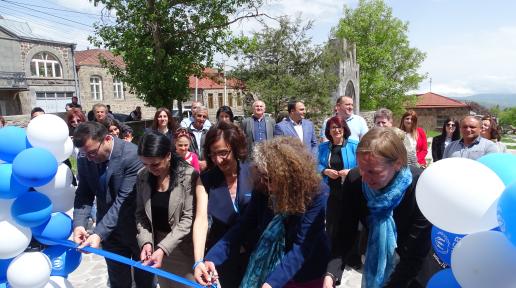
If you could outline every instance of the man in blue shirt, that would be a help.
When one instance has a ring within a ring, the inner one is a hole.
[[[342,96],[337,99],[335,107],[337,111],[337,115],[343,117],[346,121],[351,133],[350,138],[359,141],[362,136],[368,132],[368,127],[366,122],[364,118],[360,116],[353,113],[354,101],[352,97],[348,96]],[[324,133],[326,126],[326,121],[329,119],[326,119],[323,124],[320,135],[321,142],[329,141],[325,137]]]
[[[452,142],[444,149],[443,158],[458,157],[475,160],[489,153],[497,153],[498,151],[495,143],[480,136],[481,126],[480,119],[473,116],[465,116],[460,122],[460,129],[462,137],[463,138]]]
[[[264,102],[260,100],[256,100],[252,105],[253,111],[253,115],[250,117],[244,119],[241,124],[242,129],[246,135],[248,151],[249,158],[252,154],[252,151],[254,144],[265,140],[272,139],[274,130],[275,120],[267,116],[265,116],[266,106]]]

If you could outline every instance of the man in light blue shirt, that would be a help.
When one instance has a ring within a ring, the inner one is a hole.
[[[192,122],[195,122],[195,114],[198,108],[202,106],[202,103],[199,101],[192,101],[191,107],[191,111],[192,113],[190,117],[187,117],[183,118],[180,124],[181,127],[188,128]],[[211,127],[212,124],[211,123],[208,119],[205,120],[203,128],[207,130]]]
[[[444,149],[443,158],[460,157],[475,160],[489,153],[497,153],[498,151],[497,146],[491,141],[480,136],[481,127],[481,123],[479,119],[473,116],[465,116],[460,122],[460,129],[462,137],[463,138],[452,142]]]
[[[337,116],[343,117],[346,121],[351,133],[350,138],[359,141],[368,131],[367,123],[364,118],[358,115],[353,114],[354,100],[349,96],[341,96],[337,99],[335,107],[337,111]],[[329,141],[325,138],[324,132],[326,128],[326,123],[328,119],[327,118],[324,122],[320,131],[320,141],[322,142]]]

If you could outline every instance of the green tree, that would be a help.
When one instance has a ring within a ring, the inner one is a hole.
[[[383,106],[399,113],[408,102],[414,101],[416,97],[406,97],[408,91],[416,89],[418,85],[426,76],[417,73],[417,71],[425,57],[424,53],[415,48],[410,47],[407,35],[408,29],[408,23],[400,20],[392,15],[392,9],[381,0],[359,0],[358,7],[354,9],[346,7],[344,16],[340,21],[335,32],[337,37],[346,39],[351,42],[356,44],[357,56],[357,61],[360,66],[360,104],[362,109],[373,110]]]
[[[516,107],[512,107],[510,108],[506,108],[502,111],[500,113],[499,121],[501,125],[511,125],[516,127]]]
[[[188,75],[200,75],[204,67],[212,65],[214,54],[218,52],[224,53],[228,51],[232,40],[229,25],[243,18],[260,16],[258,9],[262,0],[219,0],[215,1],[205,0],[178,1],[166,0],[91,0],[94,4],[103,3],[109,9],[116,12],[116,23],[100,22],[95,24],[95,35],[90,38],[90,42],[98,47],[104,47],[123,58],[126,67],[119,67],[104,58],[103,63],[111,73],[128,84],[135,93],[148,105],[156,107],[171,107],[174,100],[184,101],[189,98],[188,85]]]
[[[256,32],[252,37],[242,37],[236,59],[240,62],[232,74],[246,83],[246,89],[265,102],[268,111],[276,116],[285,109],[287,102],[292,99],[304,100],[309,112],[313,117],[330,110],[330,95],[338,83],[336,73],[331,68],[335,67],[336,58],[333,50],[314,45],[306,34],[312,26],[312,22],[303,25],[300,17],[293,21],[286,17],[280,17],[278,27],[273,27],[266,24],[260,32]]]

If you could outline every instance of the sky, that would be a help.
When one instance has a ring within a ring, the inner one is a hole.
[[[466,96],[482,93],[516,93],[516,16],[516,1],[506,0],[481,1],[477,0],[386,0],[387,5],[392,8],[394,16],[409,23],[409,36],[410,45],[426,53],[426,58],[418,72],[429,75],[415,92],[421,93],[430,91],[430,77],[431,79],[431,91],[446,96]],[[106,14],[104,7],[95,7],[89,0],[0,0],[0,15],[7,19],[28,22],[34,32],[47,38],[68,42],[77,43],[77,49],[82,50],[93,47],[86,38],[93,33],[92,23],[101,20],[101,14]],[[300,16],[304,21],[314,20],[314,24],[310,34],[315,44],[321,44],[328,40],[332,27],[336,26],[343,13],[345,5],[352,8],[356,7],[358,0],[267,0],[262,11],[273,17],[288,15],[292,17]],[[248,20],[231,25],[234,31],[248,34],[261,29],[260,24],[254,20]],[[113,18],[103,16],[104,21],[112,21]]]

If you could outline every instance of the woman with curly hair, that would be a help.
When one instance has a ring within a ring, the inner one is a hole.
[[[213,281],[219,275],[225,277],[222,271],[217,271],[216,266],[225,262],[228,256],[227,249],[241,243],[241,236],[256,226],[261,235],[251,254],[248,266],[240,287],[266,287],[322,287],[322,281],[329,255],[329,243],[324,229],[325,209],[329,187],[323,183],[315,165],[315,159],[305,148],[299,139],[291,137],[279,137],[256,145],[253,155],[256,165],[253,175],[255,186],[250,204],[242,220],[229,231],[206,255],[205,264],[207,271],[200,283],[204,285]]]
[[[203,262],[205,248],[210,249],[233,226],[237,223],[246,210],[251,197],[252,183],[249,164],[244,161],[247,155],[247,148],[245,135],[239,127],[231,123],[220,121],[207,132],[204,144],[204,151],[207,163],[207,170],[202,174],[196,185],[196,214],[193,226],[193,238],[195,259],[194,274],[196,280],[201,281],[202,274],[207,272]],[[222,287],[230,288],[239,286],[246,265],[245,262],[248,257],[247,248],[237,245],[228,250],[230,260],[216,268],[220,271],[224,271],[224,275],[220,280]],[[253,235],[245,239],[253,239]]]

